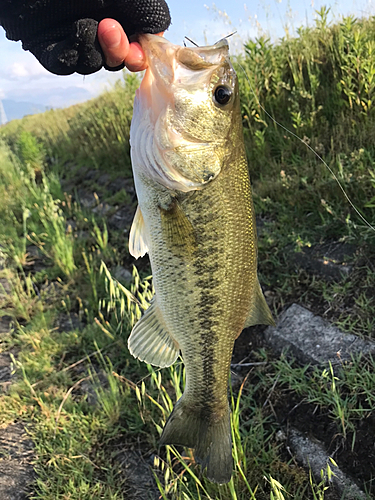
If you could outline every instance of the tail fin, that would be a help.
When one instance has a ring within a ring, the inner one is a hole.
[[[229,404],[226,412],[218,418],[217,414],[208,415],[185,404],[182,397],[176,404],[164,428],[160,441],[161,445],[171,444],[189,447],[194,449],[194,456],[197,463],[200,463],[203,469],[207,467],[207,477],[210,481],[221,484],[229,482],[231,478],[233,466],[232,455],[232,445],[230,423],[230,415]]]

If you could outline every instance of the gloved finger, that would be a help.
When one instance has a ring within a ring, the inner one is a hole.
[[[103,65],[103,55],[97,37],[97,32],[98,22],[92,19],[82,19],[68,26],[61,26],[60,29],[64,31],[65,38],[61,41],[55,42],[56,38],[56,33],[52,32],[45,32],[42,37],[36,38],[32,41],[23,43],[23,48],[32,52],[46,69],[51,72],[60,75],[68,75],[76,72],[85,75],[98,71]]]

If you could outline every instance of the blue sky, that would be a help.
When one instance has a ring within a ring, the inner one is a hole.
[[[286,25],[291,33],[302,24],[313,24],[315,13],[323,4],[331,7],[332,17],[337,20],[344,15],[353,14],[357,17],[375,15],[375,0],[322,1],[318,0],[259,0],[246,3],[238,0],[218,0],[214,3],[201,0],[191,0],[184,2],[177,0],[168,0],[172,18],[172,25],[166,35],[172,42],[181,44],[185,35],[195,40],[199,44],[212,43],[237,29],[238,34],[230,39],[232,53],[241,50],[241,43],[247,39],[266,33],[274,40],[283,35]],[[85,77],[78,75],[59,77],[48,73],[30,53],[23,51],[19,42],[10,42],[5,37],[4,31],[0,27],[0,98],[29,101],[55,107],[72,104],[93,97],[122,75],[107,72],[103,70],[93,75]]]

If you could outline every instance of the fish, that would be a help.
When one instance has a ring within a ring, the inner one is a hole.
[[[162,37],[147,34],[140,36],[139,41],[146,56],[148,66],[136,95],[130,133],[131,155],[138,206],[129,235],[129,251],[136,258],[149,253],[155,294],[148,309],[132,329],[128,342],[130,353],[140,360],[159,367],[170,367],[181,354],[185,366],[186,382],[182,397],[177,401],[164,427],[160,440],[161,445],[172,444],[193,448],[195,461],[205,470],[208,480],[221,484],[229,482],[233,472],[232,446],[228,397],[228,383],[231,359],[235,340],[245,327],[257,324],[274,325],[274,320],[263,295],[257,276],[257,237],[248,166],[245,152],[237,77],[229,57],[229,47],[225,39],[211,46],[189,48],[173,44]]]

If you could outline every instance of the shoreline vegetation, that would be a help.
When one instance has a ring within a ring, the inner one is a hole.
[[[182,392],[184,374],[182,362],[161,371],[134,360],[126,348],[129,331],[152,297],[152,282],[147,257],[135,262],[128,253],[128,233],[136,205],[130,162],[129,132],[134,94],[139,82],[138,76],[124,74],[113,89],[85,103],[13,121],[0,128],[0,319],[2,327],[0,356],[9,357],[9,378],[1,381],[0,408],[1,428],[21,421],[33,443],[35,476],[29,487],[30,498],[43,500],[70,499],[142,499],[283,500],[340,500],[339,496],[329,481],[337,463],[370,500],[375,495],[375,472],[364,443],[374,439],[375,408],[375,362],[371,357],[359,356],[337,368],[303,366],[285,354],[277,358],[262,343],[262,327],[241,334],[233,361],[236,366],[245,360],[250,368],[232,379],[230,396],[235,468],[233,479],[226,486],[211,485],[194,465],[191,451],[173,447],[158,448],[158,437],[173,405]],[[334,25],[327,23],[328,9],[322,8],[313,28],[299,28],[297,38],[285,38],[273,45],[266,37],[246,42],[244,55],[233,61],[239,78],[245,139],[258,224],[260,281],[275,317],[295,302],[346,331],[375,342],[375,232],[358,218],[329,171],[305,145],[311,146],[329,165],[352,202],[369,223],[375,226],[375,19],[346,18]],[[295,461],[282,434],[295,408],[306,416],[301,429],[325,443],[333,460],[317,478]],[[320,251],[321,268],[300,265],[305,256],[311,263]],[[264,110],[303,140],[296,140],[268,117]],[[344,248],[341,258],[328,256],[327,246]],[[339,264],[346,268],[334,276],[324,270]]]

